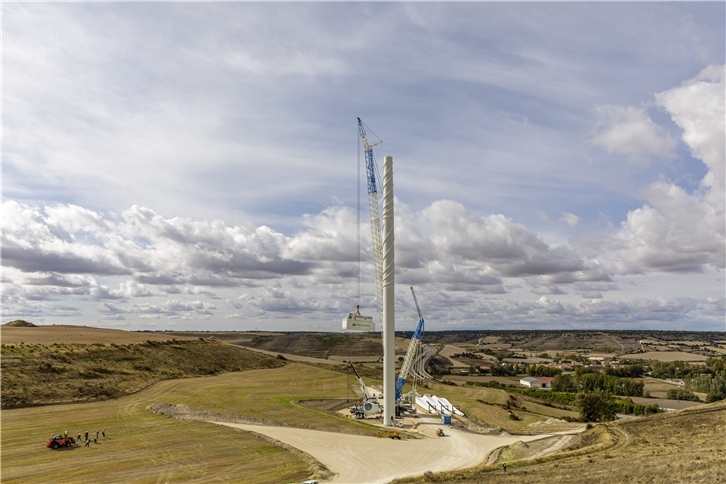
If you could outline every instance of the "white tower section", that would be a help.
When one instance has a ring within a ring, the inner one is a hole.
[[[384,160],[383,181],[383,305],[383,322],[382,320],[384,353],[383,366],[383,389],[384,397],[383,420],[386,427],[395,426],[395,289],[394,230],[393,164],[392,156],[386,156]]]

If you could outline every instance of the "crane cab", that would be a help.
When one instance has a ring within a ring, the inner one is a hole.
[[[349,313],[346,319],[343,319],[342,324],[342,328],[346,330],[369,331],[375,331],[375,324],[371,316],[357,315],[354,313]]]

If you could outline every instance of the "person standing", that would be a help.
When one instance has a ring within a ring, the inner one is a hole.
[[[81,440],[81,434],[78,434],[77,439],[76,438],[77,442],[79,442],[80,444]]]
[[[105,428],[101,433],[104,438],[106,437],[105,434]]]
[[[85,443],[85,447],[89,447],[90,445],[90,439],[86,438]]]
[[[88,441],[88,436],[89,432],[87,431],[85,431],[84,440],[87,441]]]
[[[67,437],[68,435],[68,431],[66,430],[64,430],[64,437]]]
[[[96,430],[96,440],[98,439],[99,435],[99,430]]]

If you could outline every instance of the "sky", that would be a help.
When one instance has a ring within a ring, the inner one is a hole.
[[[341,322],[359,303],[366,314],[377,315],[367,196],[358,183],[362,164],[356,117],[384,142],[374,148],[378,159],[393,156],[396,227],[396,330],[412,330],[419,321],[408,286],[414,285],[428,330],[477,329],[643,329],[726,330],[725,128],[725,2],[512,3],[508,2],[98,3],[2,3],[2,322],[21,318],[39,324],[73,324],[134,330],[246,330],[341,331]],[[359,285],[357,201],[361,192]]]

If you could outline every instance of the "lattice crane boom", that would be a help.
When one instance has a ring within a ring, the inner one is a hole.
[[[383,317],[383,269],[382,238],[380,216],[380,206],[377,189],[375,170],[375,162],[373,154],[373,147],[380,143],[372,145],[369,144],[365,128],[360,118],[357,118],[359,132],[364,148],[369,206],[373,256],[376,278],[376,289],[379,317],[379,321],[382,325]]]

